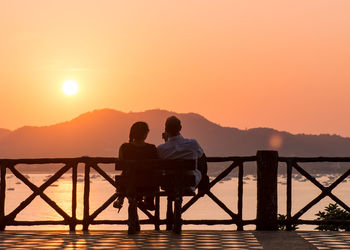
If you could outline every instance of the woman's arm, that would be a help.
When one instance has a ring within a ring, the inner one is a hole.
[[[119,155],[118,156],[119,160],[124,160],[125,156],[124,158],[124,152],[126,144],[125,143],[121,145],[119,149]]]

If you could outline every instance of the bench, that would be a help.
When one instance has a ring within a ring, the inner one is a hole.
[[[133,160],[117,161],[115,170],[123,170],[123,174],[115,176],[117,186],[125,186],[123,193],[117,190],[118,193],[128,198],[129,203],[128,212],[128,233],[134,233],[140,230],[140,226],[137,213],[137,208],[143,211],[149,218],[149,222],[155,225],[155,229],[159,231],[159,226],[162,222],[159,215],[159,196],[167,196],[167,210],[165,223],[167,230],[172,230],[176,233],[181,233],[182,221],[181,216],[182,196],[194,196],[195,192],[190,188],[195,186],[195,177],[192,171],[196,169],[196,160],[182,160]],[[138,205],[138,200],[144,196],[155,196],[155,204],[156,208],[153,215],[147,210]],[[155,188],[143,188],[151,185]]]

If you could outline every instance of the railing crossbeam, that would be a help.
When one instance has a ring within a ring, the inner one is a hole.
[[[234,162],[230,165],[230,166],[217,176],[214,180],[210,182],[209,187],[211,188],[216,184],[219,182],[235,169],[241,162],[242,161],[236,161]]]
[[[209,188],[208,193],[212,187],[217,183],[219,182],[224,178],[235,168],[240,165],[240,161],[235,161],[227,168],[221,173],[212,181],[209,184]],[[183,213],[189,209],[198,199],[204,196],[207,192],[205,193],[198,193],[194,196],[182,207],[181,212],[182,213]]]
[[[142,207],[138,207],[138,209],[140,209],[150,220],[154,221],[155,220],[155,216],[154,216],[146,209]]]
[[[92,221],[103,211],[119,196],[117,195],[119,194],[115,193],[102,205],[93,213],[89,216],[89,220],[90,222]]]
[[[294,161],[293,166],[298,172],[304,176],[319,188],[321,189],[322,193],[314,199],[303,208],[294,215],[291,219],[293,221],[297,220],[299,218],[305,213],[313,206],[316,204],[325,197],[328,196],[348,211],[350,211],[350,209],[347,205],[334,195],[331,192],[335,187],[341,183],[344,179],[348,177],[350,173],[350,169],[347,171],[328,187],[325,187],[321,184],[301,167],[295,162]]]
[[[117,188],[117,186],[114,180],[104,171],[97,165],[99,164],[94,164],[93,163],[92,168],[95,170],[112,185],[116,188]]]
[[[51,177],[43,184],[39,187],[38,187],[31,182],[24,176],[18,171],[16,170],[14,166],[9,166],[9,168],[13,174],[30,188],[33,192],[34,193],[30,196],[24,201],[13,211],[8,215],[6,217],[10,220],[14,220],[18,213],[24,209],[36,196],[40,195],[41,198],[53,208],[56,212],[62,216],[65,220],[70,221],[70,216],[66,213],[53,201],[45,194],[43,193],[47,187],[48,187],[54,182],[58,179],[66,172],[70,169],[71,166],[67,165],[66,165],[57,172]]]
[[[323,185],[319,183],[316,179],[303,169],[297,162],[293,162],[293,166],[299,173],[305,177],[310,181],[316,186],[320,189],[322,190],[324,187]]]
[[[238,215],[234,213],[222,202],[212,193],[209,191],[208,190],[207,194],[213,201],[229,215],[230,215],[231,218],[239,221],[241,219]]]

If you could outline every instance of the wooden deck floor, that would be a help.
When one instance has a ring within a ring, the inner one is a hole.
[[[212,248],[261,249],[350,249],[350,232],[308,232],[304,231],[296,232],[290,232],[280,231],[276,232],[238,231],[202,231],[187,230],[183,231],[182,235],[174,235],[173,233],[165,231],[143,231],[136,235],[128,235],[126,231],[104,231],[95,231],[71,233],[67,231],[5,231],[0,233],[0,249],[75,249],[80,248],[99,249],[134,248],[142,248],[153,249],[157,248],[190,249],[197,248],[208,249]]]

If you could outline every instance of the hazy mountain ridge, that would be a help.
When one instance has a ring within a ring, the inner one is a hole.
[[[10,133],[11,133],[11,130],[0,128],[0,139],[4,137]]]
[[[162,144],[161,133],[164,129],[164,120],[171,115],[177,115],[183,122],[183,136],[191,138],[196,138],[209,156],[250,155],[254,155],[258,149],[276,149],[284,156],[345,156],[350,155],[350,138],[333,135],[317,135],[293,134],[268,128],[258,128],[242,130],[236,128],[224,127],[209,121],[202,116],[194,113],[181,114],[163,110],[150,110],[143,112],[134,112],[126,113],[110,109],[104,109],[85,113],[69,121],[50,126],[38,127],[26,126],[13,131],[0,129],[0,158],[32,157],[73,157],[85,155],[94,156],[116,156],[118,148],[122,143],[127,141],[130,125],[134,122],[140,120],[147,121],[151,129],[148,139],[149,143]],[[270,142],[271,138],[277,136],[282,143],[279,148],[273,147]]]

